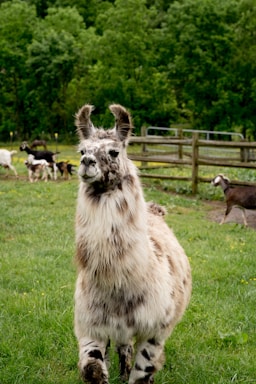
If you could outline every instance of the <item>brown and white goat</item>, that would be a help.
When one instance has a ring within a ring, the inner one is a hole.
[[[226,220],[228,215],[234,206],[239,207],[242,211],[243,219],[245,227],[248,225],[245,212],[245,209],[251,209],[256,210],[256,187],[252,186],[230,186],[230,180],[222,174],[218,174],[210,183],[216,187],[220,185],[225,195],[226,205],[226,210],[223,218],[220,224],[223,224]]]
[[[59,161],[61,162],[57,162],[56,165],[62,176],[64,175],[64,179],[66,180],[70,179],[70,177],[74,174],[72,173],[76,173],[75,166],[67,161]]]
[[[20,151],[26,151],[28,155],[33,155],[35,159],[35,160],[39,160],[43,159],[47,161],[51,166],[53,169],[54,175],[54,179],[57,180],[57,172],[56,159],[56,155],[60,152],[54,152],[47,150],[34,150],[29,147],[27,142],[23,142],[20,146]]]
[[[26,166],[28,170],[28,175],[30,183],[31,182],[37,182],[42,174],[42,179],[46,182],[48,181],[48,177],[49,175],[51,179],[52,178],[52,174],[51,172],[50,165],[45,159],[35,160],[34,156],[30,154],[27,159],[24,163]]]
[[[119,357],[121,378],[126,381],[129,377],[129,384],[153,383],[153,374],[162,367],[164,359],[164,345],[175,326],[181,319],[190,299],[192,286],[190,266],[184,251],[174,234],[163,219],[164,211],[161,207],[152,203],[148,205],[145,201],[136,168],[127,156],[126,149],[132,130],[131,116],[123,106],[114,104],[109,107],[116,120],[115,128],[108,130],[95,128],[90,120],[90,116],[93,109],[92,105],[84,105],[76,115],[77,132],[80,139],[79,150],[81,154],[81,160],[78,172],[80,183],[77,202],[76,223],[76,258],[78,265],[78,274],[75,295],[75,332],[79,345],[79,367],[82,378],[88,384],[108,384],[107,352],[110,340],[115,343]],[[136,354],[133,361],[133,341],[137,343]]]

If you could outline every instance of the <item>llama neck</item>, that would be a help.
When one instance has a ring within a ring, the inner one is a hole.
[[[140,217],[144,217],[146,210],[146,206],[139,180],[131,176],[130,178],[126,178],[120,186],[101,194],[97,193],[93,196],[92,196],[90,187],[89,187],[83,183],[80,184],[78,200],[78,215],[84,224],[84,228],[87,232],[91,227],[98,227],[101,232],[101,236],[107,236],[112,227],[116,227],[121,232],[122,227],[129,225],[130,228],[141,222]]]
[[[117,188],[109,193],[105,193],[97,200],[93,200],[87,192],[87,186],[82,183],[79,190],[77,212],[76,232],[77,236],[77,257],[80,264],[88,270],[89,269],[99,276],[99,280],[116,281],[120,276],[124,276],[124,269],[130,277],[135,269],[144,268],[147,261],[143,256],[147,242],[147,231],[146,206],[140,184],[138,178],[133,178],[132,182],[125,180],[122,184],[122,188]],[[122,274],[120,274],[120,268],[122,268]]]

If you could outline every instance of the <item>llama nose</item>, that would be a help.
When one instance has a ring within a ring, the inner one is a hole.
[[[95,165],[96,163],[96,162],[95,158],[91,157],[84,157],[81,159],[81,163],[83,163],[86,167],[87,165],[87,167],[91,165]]]

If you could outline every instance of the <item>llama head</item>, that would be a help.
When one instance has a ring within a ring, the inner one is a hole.
[[[80,109],[76,115],[76,119],[75,123],[77,128],[77,133],[80,139],[79,150],[81,154],[80,165],[78,170],[78,174],[82,182],[90,186],[96,191],[105,192],[114,189],[120,185],[123,179],[127,174],[127,167],[129,163],[126,152],[126,148],[132,129],[131,117],[127,110],[120,105],[114,104],[109,107],[115,118],[115,124],[114,128],[107,130],[95,128],[90,118],[91,113],[93,110],[93,106],[86,104]]]

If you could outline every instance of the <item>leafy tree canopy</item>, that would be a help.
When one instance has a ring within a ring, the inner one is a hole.
[[[256,9],[254,0],[182,0],[178,1],[146,0],[90,0],[85,2],[80,0],[15,0],[1,2],[0,9],[0,139],[7,139],[11,130],[20,138],[39,137],[45,135],[51,138],[56,130],[66,139],[74,131],[73,114],[84,102],[95,104],[95,123],[103,125],[112,124],[112,117],[107,106],[113,102],[121,103],[132,111],[137,134],[142,125],[168,126],[175,123],[186,123],[196,128],[227,131],[235,130],[255,139],[256,66],[255,30]]]

